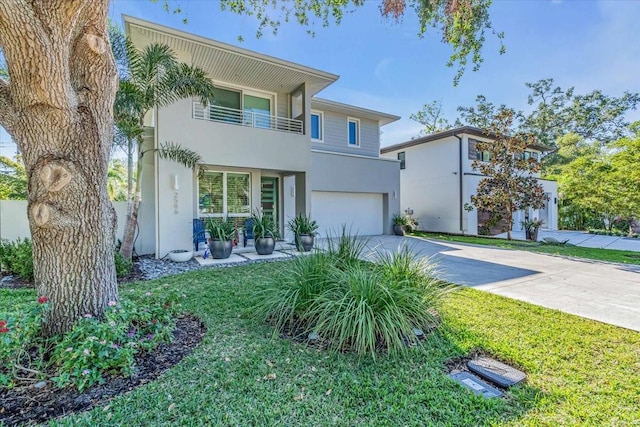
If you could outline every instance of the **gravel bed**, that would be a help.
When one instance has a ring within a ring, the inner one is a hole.
[[[290,259],[290,257],[277,258],[261,260],[252,260],[246,259],[241,262],[203,266],[198,263],[195,259],[185,262],[171,262],[168,258],[156,259],[151,256],[140,256],[137,261],[140,277],[144,280],[149,280],[167,276],[191,271],[200,269],[223,268],[233,267],[247,264],[277,262]]]

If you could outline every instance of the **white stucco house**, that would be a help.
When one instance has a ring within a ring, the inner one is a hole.
[[[478,128],[464,126],[386,147],[381,150],[382,157],[400,161],[401,207],[402,211],[413,210],[413,217],[418,220],[420,230],[461,234],[478,235],[483,221],[482,214],[475,209],[469,211],[464,208],[471,204],[471,196],[476,194],[478,183],[484,177],[471,167],[475,159],[482,160],[488,153],[479,152],[475,147],[476,141],[493,141]],[[530,210],[529,219],[537,218],[544,221],[543,229],[557,230],[557,203],[558,199],[556,182],[542,179],[538,178],[543,187],[547,201],[545,207],[539,210]],[[541,145],[530,145],[524,155],[539,158],[549,147]],[[513,230],[520,230],[526,212],[520,211],[514,215]]]
[[[320,224],[320,234],[339,229],[344,223],[362,235],[392,233],[391,217],[400,209],[399,161],[380,157],[380,127],[400,118],[393,115],[314,97],[338,79],[337,75],[125,15],[125,31],[138,48],[155,42],[169,45],[183,62],[203,68],[217,86],[217,94],[207,107],[194,100],[183,100],[153,112],[146,120],[148,146],[157,146],[171,140],[202,155],[202,163],[193,171],[173,162],[146,155],[142,183],[143,193],[139,219],[140,233],[136,243],[136,253],[162,257],[172,250],[192,247],[192,223],[194,218],[211,217],[227,217],[241,223],[257,209],[274,214],[285,233],[284,224],[298,213],[309,214]]]

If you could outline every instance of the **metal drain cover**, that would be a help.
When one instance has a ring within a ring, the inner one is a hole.
[[[481,377],[501,387],[506,388],[510,387],[519,383],[526,379],[526,374],[514,368],[496,360],[486,357],[479,357],[479,358],[472,360],[467,363],[468,369]]]
[[[475,394],[480,395],[486,398],[503,397],[503,393],[474,375],[468,372],[456,372],[448,375],[457,382],[474,392]]]

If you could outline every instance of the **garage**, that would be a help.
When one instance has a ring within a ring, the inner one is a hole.
[[[356,193],[312,191],[312,216],[318,223],[320,236],[324,237],[327,233],[340,234],[343,223],[352,228],[352,232],[356,232],[360,235],[376,235],[383,234],[383,198],[381,193]]]

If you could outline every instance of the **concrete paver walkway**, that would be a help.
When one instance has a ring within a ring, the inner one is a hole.
[[[409,237],[385,236],[370,236],[368,246],[394,252],[402,244],[408,244],[413,251],[421,256],[431,257],[437,261],[441,276],[449,281],[546,307],[634,330],[640,331],[640,266],[615,264],[588,260],[577,260],[529,252],[446,242]]]

